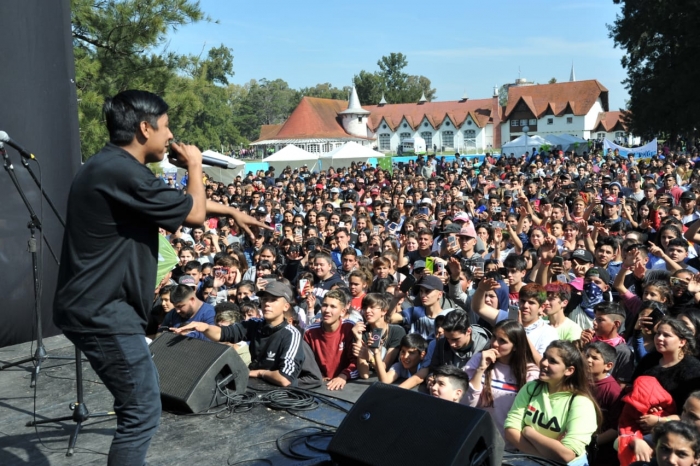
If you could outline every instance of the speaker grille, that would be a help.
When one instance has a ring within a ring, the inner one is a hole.
[[[201,340],[169,333],[165,333],[152,343],[150,348],[153,355],[153,360],[161,376],[160,380],[161,392],[171,397],[187,400],[199,382],[211,367],[211,363],[221,357],[231,347],[219,343]],[[171,376],[163,377],[163,374],[167,374]]]

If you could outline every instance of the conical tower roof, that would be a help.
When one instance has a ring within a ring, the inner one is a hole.
[[[353,85],[347,109],[338,114],[348,114],[367,115],[371,112],[362,108],[360,102],[355,86]]]

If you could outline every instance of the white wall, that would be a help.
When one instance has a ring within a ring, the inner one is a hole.
[[[368,118],[366,115],[354,114],[344,114],[342,117],[342,123],[345,131],[352,135],[364,137],[368,134],[368,130],[367,126]],[[359,118],[363,118],[360,123]]]

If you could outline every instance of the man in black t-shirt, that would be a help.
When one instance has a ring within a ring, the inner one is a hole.
[[[202,225],[207,210],[219,215],[231,215],[245,231],[256,221],[236,210],[206,201],[203,183],[189,182],[187,195],[169,188],[145,164],[161,161],[173,136],[168,127],[167,105],[160,97],[145,91],[128,90],[104,101],[104,111],[111,142],[79,168],[71,187],[68,200],[67,217],[54,305],[54,322],[87,358],[95,371],[115,398],[114,406],[117,417],[117,427],[109,453],[108,464],[144,464],[150,441],[158,427],[161,409],[158,376],[145,339],[145,331],[156,285],[159,228],[174,232],[184,223],[191,226]],[[188,170],[190,180],[202,180],[201,152],[194,146],[172,144],[171,162]]]

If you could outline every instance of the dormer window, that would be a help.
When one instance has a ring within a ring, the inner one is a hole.
[[[362,123],[363,120],[361,116],[359,117],[358,118],[358,122],[361,123]]]
[[[407,128],[408,126],[405,122],[403,125],[403,128]]]
[[[468,126],[472,125],[472,121],[471,120],[467,120],[467,125],[470,125]]]
[[[450,122],[448,120],[446,123],[445,121],[445,126],[449,127],[450,126]]]

